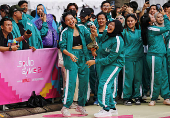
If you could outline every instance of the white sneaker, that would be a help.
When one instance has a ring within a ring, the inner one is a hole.
[[[61,110],[61,114],[62,113],[64,117],[70,117],[72,115],[69,113],[69,109],[63,106]]]
[[[118,115],[118,112],[116,108],[116,110],[110,109],[111,114],[114,115]]]
[[[71,106],[68,108],[72,109],[76,109],[77,105],[74,101]]]
[[[101,110],[97,113],[94,114],[94,117],[107,117],[112,116],[112,113],[109,111],[107,111],[103,109]]]
[[[76,111],[81,113],[83,115],[87,116],[88,114],[85,109],[81,106],[77,106],[76,109]]]
[[[147,100],[147,96],[145,94],[142,98],[143,100]]]

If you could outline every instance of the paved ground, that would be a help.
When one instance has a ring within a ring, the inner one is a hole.
[[[148,106],[148,103],[144,103],[141,105],[124,106],[124,105],[119,102],[121,101],[119,101],[117,106],[116,107],[118,110],[119,116],[122,115],[133,115],[133,118],[156,118],[165,117],[170,118],[170,110],[170,106],[164,105],[163,104],[163,99],[162,99],[158,101],[155,106]],[[93,105],[90,105],[85,107],[89,115],[84,117],[85,118],[94,118],[93,114],[99,111],[100,109],[101,111],[101,107]],[[56,112],[51,112],[39,114],[35,115],[19,117],[17,118],[43,118],[44,115],[61,114],[61,112],[59,111],[54,111]],[[70,113],[73,114],[77,114],[77,113],[74,109],[70,109]],[[79,117],[73,117],[76,118],[81,118]],[[149,97],[147,101],[149,102]],[[122,117],[120,118],[124,118],[126,117]],[[57,117],[52,117],[55,118]],[[167,117],[168,115],[169,117]]]

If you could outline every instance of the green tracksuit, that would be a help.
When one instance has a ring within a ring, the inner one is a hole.
[[[167,70],[168,74],[169,86],[170,88],[170,32],[169,31],[165,33],[163,34],[165,35],[163,35],[166,42],[166,46],[167,52],[166,57],[167,61],[166,59],[167,65]]]
[[[32,31],[32,35],[29,39],[29,45],[32,46],[33,46],[37,49],[43,48],[42,40],[40,34],[40,33],[34,24],[27,18],[25,14],[23,14],[22,18],[23,19],[19,21],[24,27],[25,30],[29,30],[28,29]],[[20,37],[21,36],[19,28],[15,21],[11,18],[13,27],[13,29],[11,33],[12,33],[14,38]],[[22,49],[22,40],[19,45],[20,45],[19,49]]]
[[[107,13],[106,15],[107,19],[107,21],[113,21],[114,19],[113,17],[112,19],[111,13]],[[94,21],[95,26],[98,27],[99,27],[97,20],[97,17]]]
[[[165,58],[166,51],[166,47],[164,42],[163,33],[167,32],[169,29],[170,25],[168,17],[165,14],[164,16],[164,21],[165,27],[151,26],[148,27],[148,47],[147,60],[148,64],[151,74],[151,93],[150,98],[151,96],[151,100],[157,100],[158,97],[160,92],[161,92],[161,96],[165,99],[169,98],[169,89],[168,78],[166,64],[166,56]]]
[[[99,79],[98,93],[98,97],[99,105],[104,108],[102,109],[108,110],[111,108],[115,108],[115,103],[113,99],[113,95],[114,96],[116,92],[116,87],[117,81],[116,79],[117,75],[121,69],[124,65],[125,61],[124,56],[124,43],[123,39],[119,36],[114,37],[110,37],[107,35],[107,31],[105,30],[103,33],[103,35],[100,40],[98,54],[99,52],[101,56],[95,60],[97,66],[98,65],[99,65],[101,69],[100,71],[101,75]]]
[[[122,98],[125,100],[131,99],[131,97],[135,98],[139,98],[141,96],[140,93],[140,86],[142,82],[142,78],[143,62],[143,54],[144,56],[143,47],[143,42],[141,36],[141,30],[139,29],[135,29],[135,31],[133,31],[129,28],[127,28],[123,30],[122,34],[125,41],[125,62],[123,84],[123,91]],[[133,87],[134,85],[134,89],[133,91]]]
[[[78,59],[78,61],[76,62],[74,62],[70,59],[71,58],[63,53],[64,66],[65,66],[67,72],[67,76],[66,85],[64,93],[64,98],[63,103],[65,107],[69,108],[73,101],[73,98],[75,90],[77,75],[78,72],[79,82],[79,88],[78,101],[78,105],[81,106],[85,106],[85,104],[87,100],[87,93],[89,77],[89,71],[88,67],[85,63],[89,60],[88,50],[86,46],[86,40],[91,40],[90,37],[90,33],[84,25],[76,25],[77,28],[79,32],[80,37],[81,37],[83,49],[79,50],[72,49],[73,43],[73,35],[74,29],[68,27],[63,30],[61,34],[60,39],[59,45],[62,52],[66,49],[69,52],[75,55]]]

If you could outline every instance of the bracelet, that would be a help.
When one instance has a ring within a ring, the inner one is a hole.
[[[24,36],[22,36],[23,40],[27,43],[26,38],[25,40]]]

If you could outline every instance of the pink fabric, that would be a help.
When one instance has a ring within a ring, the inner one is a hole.
[[[43,88],[47,88],[44,90],[48,90],[48,88],[53,88],[47,92],[42,92],[46,94],[47,98],[52,98],[59,97],[59,95],[58,91],[56,87],[52,81],[58,81],[54,79],[57,77],[56,67],[53,74],[53,69],[57,62],[57,55],[58,49],[56,48],[48,48],[46,49],[38,49],[34,52],[31,50],[10,51],[3,52],[5,53],[0,52],[0,97],[0,105],[1,105],[20,102],[27,101],[31,95],[32,91],[35,91],[38,96],[43,89]],[[47,83],[51,83],[52,84],[47,84]]]
[[[159,117],[162,118],[170,118],[170,116],[166,116],[168,117]]]
[[[133,115],[122,115],[120,116],[116,116],[106,117],[102,117],[103,118],[133,118]],[[45,115],[42,117],[48,117],[46,118],[50,117],[54,117],[56,118],[60,117],[60,118],[64,116],[61,114],[53,114],[51,115]],[[85,115],[77,114],[71,114],[71,117],[83,117]],[[101,118],[101,117],[100,117],[100,118]]]
[[[42,117],[57,117],[55,118],[60,117],[65,117],[61,114],[54,114],[50,115],[45,115]],[[71,117],[82,117],[86,115],[76,114],[71,114]]]

